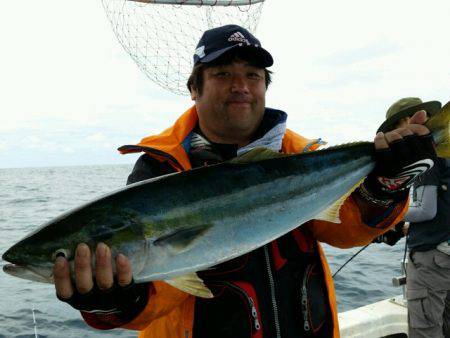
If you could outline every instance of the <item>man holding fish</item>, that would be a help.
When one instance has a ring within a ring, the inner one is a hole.
[[[77,246],[73,265],[69,264],[64,251],[56,252],[53,275],[58,298],[79,310],[88,324],[99,329],[126,328],[140,331],[139,337],[176,338],[339,337],[336,305],[332,279],[320,242],[343,248],[365,245],[400,221],[407,209],[409,188],[417,176],[432,167],[436,157],[428,128],[424,126],[425,112],[420,110],[411,119],[408,126],[385,133],[378,133],[374,140],[376,150],[365,179],[347,193],[343,192],[335,205],[293,228],[275,235],[266,236],[269,240],[249,250],[242,249],[245,243],[239,245],[239,256],[226,254],[230,259],[212,267],[198,269],[194,278],[158,280],[142,283],[136,279],[137,268],[129,261],[131,254],[113,253],[109,245],[100,242],[95,248],[82,243]],[[122,153],[143,152],[129,177],[128,184],[175,172],[208,173],[207,168],[226,161],[234,168],[244,167],[249,163],[277,163],[266,158],[286,159],[285,154],[310,152],[319,156],[305,156],[304,166],[308,166],[308,161],[333,154],[335,150],[314,152],[321,145],[321,140],[309,140],[286,128],[287,113],[265,107],[265,93],[271,81],[271,72],[266,69],[274,63],[272,57],[251,33],[234,24],[205,31],[194,53],[194,66],[188,85],[194,105],[179,118],[173,126],[159,135],[145,138],[138,144],[119,148]],[[214,223],[178,231],[162,236],[152,242],[152,248],[166,254],[190,257],[192,244],[205,244],[206,239],[194,239],[214,233]],[[259,208],[257,224],[276,222],[278,217],[286,217],[304,206],[291,207],[289,198],[282,204],[277,202],[276,191],[295,183],[295,178],[289,175],[278,183],[270,182],[274,194],[254,196],[254,204],[268,203],[277,207],[269,213]],[[325,157],[327,163],[314,160],[311,177],[319,178],[323,185],[310,186],[305,200],[321,199],[333,161]],[[271,227],[257,228],[252,222],[255,217],[247,217],[248,229],[264,229],[255,231],[246,231],[246,224],[222,234],[224,242],[236,232],[242,232],[250,241]],[[227,189],[226,181],[222,186],[212,179],[209,187],[200,185],[197,190],[180,183],[179,190],[194,197],[205,189]],[[246,214],[237,204],[236,210],[217,210],[224,222],[235,214]],[[278,166],[270,164],[259,171],[275,173],[290,169],[290,164]],[[203,253],[206,259],[215,247],[220,247],[221,237],[217,235],[214,242]],[[337,190],[353,169],[349,168],[334,183]],[[230,199],[241,196],[237,191]],[[230,241],[223,250],[234,245]],[[250,187],[242,191],[251,194]],[[272,150],[265,153],[261,148]],[[95,258],[94,268],[90,262]]]

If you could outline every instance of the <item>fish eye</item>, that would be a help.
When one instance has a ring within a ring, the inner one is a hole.
[[[70,254],[70,251],[68,249],[60,248],[54,252],[52,256],[53,260],[57,260],[55,259],[59,257],[69,258]]]

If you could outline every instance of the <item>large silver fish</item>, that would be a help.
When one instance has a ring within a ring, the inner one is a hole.
[[[355,186],[373,169],[374,143],[360,142],[330,148],[305,154],[283,155],[260,149],[256,149],[229,162],[164,176],[133,184],[70,211],[52,220],[4,252],[3,259],[12,263],[4,266],[4,271],[17,277],[44,282],[53,282],[52,269],[57,253],[63,253],[72,264],[77,243],[85,242],[93,250],[100,241],[110,246],[114,256],[121,252],[130,259],[133,269],[133,277],[137,283],[155,280],[165,280],[177,287],[193,294],[207,296],[199,291],[200,287],[188,282],[180,276],[203,270],[258,248],[312,219],[323,219],[339,223],[338,215],[339,207]],[[450,104],[447,105],[427,123],[439,143],[444,143],[447,150]]]

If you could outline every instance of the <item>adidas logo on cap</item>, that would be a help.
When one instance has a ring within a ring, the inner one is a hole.
[[[248,45],[250,45],[250,43],[246,37],[245,39],[245,37],[242,33],[238,31],[238,32],[232,34],[228,39],[228,41],[233,42],[231,41],[239,42],[243,42],[247,44]]]
[[[200,59],[204,57],[205,55],[205,47],[204,45],[199,47],[195,50],[194,54],[198,56]]]

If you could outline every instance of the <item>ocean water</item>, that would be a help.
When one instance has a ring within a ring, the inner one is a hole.
[[[103,194],[124,186],[132,165],[116,165],[114,166],[94,166],[39,168],[0,169],[0,255],[10,246],[43,223],[68,210]],[[15,278],[0,271],[0,338],[19,337],[136,337],[136,332],[118,329],[109,331],[100,331],[92,329],[85,324],[77,311],[56,299],[53,286]],[[403,257],[404,241],[400,241],[394,248],[381,244],[372,244],[351,261],[335,278],[336,291],[339,310],[344,311],[399,294],[401,290],[390,285],[392,277],[400,275],[400,262]],[[332,271],[336,270],[361,248],[343,250],[324,245]],[[0,266],[6,263],[0,260]]]

